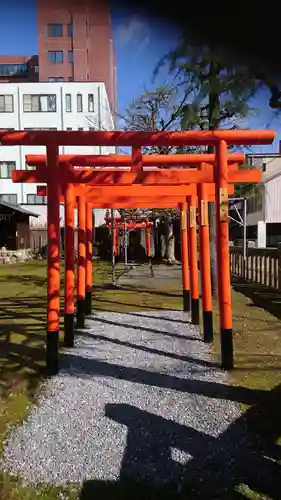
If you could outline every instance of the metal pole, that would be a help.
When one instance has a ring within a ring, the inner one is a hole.
[[[112,283],[114,287],[116,284],[116,275],[115,262],[115,258],[114,239],[114,209],[111,209],[111,228],[112,246]]]
[[[245,279],[246,268],[247,252],[247,200],[248,199],[244,198],[244,217],[243,236],[243,275]]]

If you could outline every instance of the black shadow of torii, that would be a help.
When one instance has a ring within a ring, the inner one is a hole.
[[[120,481],[131,479],[146,484],[164,483],[172,487],[175,492],[180,490],[180,497],[187,498],[230,498],[226,496],[231,492],[237,496],[234,489],[241,484],[246,484],[251,489],[277,500],[281,498],[281,465],[272,460],[274,453],[274,447],[265,447],[249,429],[249,423],[254,424],[260,416],[261,408],[253,407],[234,422],[219,437],[213,437],[204,433],[126,404],[107,404],[105,410],[106,416],[128,428],[127,443],[122,462],[120,474]],[[186,463],[179,463],[172,458],[171,447],[183,452],[187,459]],[[281,459],[281,451],[278,455],[274,457]]]
[[[63,364],[67,371],[83,377],[102,376],[153,386],[171,389],[182,392],[231,401],[238,401],[252,406],[220,435],[216,437],[211,436],[129,405],[107,404],[105,410],[106,416],[126,426],[128,430],[127,444],[122,463],[119,483],[108,484],[104,481],[91,481],[84,483],[80,499],[100,498],[140,498],[135,496],[116,496],[116,489],[125,478],[132,477],[147,477],[146,481],[154,481],[159,473],[175,485],[182,484],[182,491],[188,493],[183,498],[192,500],[198,498],[230,500],[244,497],[232,491],[241,483],[246,484],[253,490],[268,496],[272,499],[281,500],[281,468],[275,460],[281,461],[281,448],[275,444],[280,435],[281,407],[281,385],[269,391],[230,386],[221,383],[192,379],[184,379],[171,375],[148,371],[143,369],[124,366],[100,360],[62,354]],[[171,455],[171,446],[189,454],[193,457],[184,465],[174,461]],[[89,488],[100,494],[100,488],[105,488],[104,496],[94,497],[85,493]],[[108,488],[112,489],[112,496],[108,496]],[[230,490],[234,493],[230,495],[223,493]],[[143,499],[164,497],[142,497]],[[175,498],[170,495],[168,499]]]

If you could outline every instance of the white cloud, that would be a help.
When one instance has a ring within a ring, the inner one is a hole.
[[[133,17],[126,23],[118,25],[115,31],[116,42],[123,46],[125,45],[134,44],[138,46],[140,53],[146,48],[150,41],[150,29],[148,23],[140,17]]]

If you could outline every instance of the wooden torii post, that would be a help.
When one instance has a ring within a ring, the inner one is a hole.
[[[110,132],[92,131],[87,132],[77,131],[0,131],[0,140],[3,145],[46,145],[47,166],[48,202],[47,206],[49,243],[48,248],[48,316],[47,339],[47,363],[49,370],[56,374],[58,370],[59,306],[60,298],[59,245],[59,178],[65,183],[90,183],[112,185],[116,184],[173,185],[191,183],[216,183],[217,213],[217,243],[221,341],[221,365],[227,369],[233,368],[233,352],[231,296],[229,258],[227,187],[229,180],[227,160],[227,145],[267,144],[273,142],[275,131],[239,130],[216,130],[214,131],[154,132],[128,132],[114,131]],[[81,146],[133,146],[133,160],[131,171],[115,172],[94,172],[89,169],[77,172],[69,169],[63,173],[59,167],[58,149],[60,145]],[[184,170],[161,170],[147,172],[142,169],[142,146],[186,146],[209,145],[215,147],[216,167],[215,172],[204,170],[192,172],[192,176]],[[31,172],[36,182],[47,182],[38,174]],[[255,177],[249,176],[249,182],[257,181]]]

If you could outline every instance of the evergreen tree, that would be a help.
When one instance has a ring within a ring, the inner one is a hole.
[[[236,129],[243,125],[243,120],[252,112],[256,112],[251,106],[250,100],[261,86],[261,82],[257,81],[254,75],[251,75],[246,67],[230,64],[216,47],[203,46],[191,46],[184,36],[177,47],[160,60],[155,70],[155,76],[161,67],[168,65],[168,71],[176,76],[177,87],[188,91],[188,102],[184,103],[180,112],[182,130],[193,128],[200,130],[226,128]],[[217,272],[216,267],[216,245],[215,212],[214,204],[210,202],[209,207],[212,272],[212,288],[215,293]],[[208,147],[208,152],[212,152],[212,148]]]

